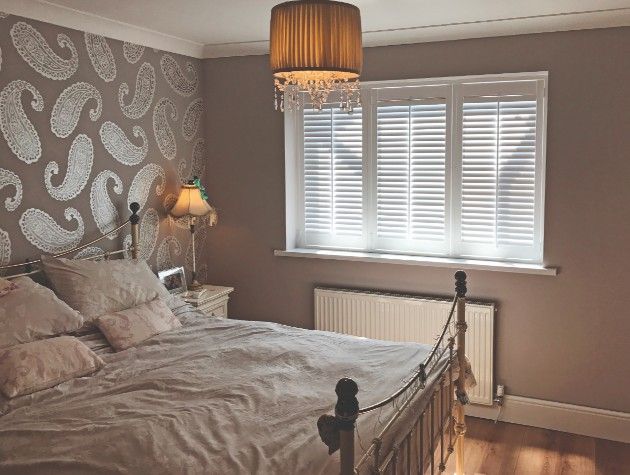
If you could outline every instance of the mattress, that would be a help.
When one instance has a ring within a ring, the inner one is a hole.
[[[358,382],[360,390],[358,397],[362,407],[388,396],[427,355],[430,348],[424,345],[385,342],[290,327],[272,323],[206,318],[183,304],[174,309],[184,324],[181,328],[155,336],[136,347],[117,353],[99,349],[107,366],[93,376],[78,378],[34,394],[0,402],[0,474],[244,474],[329,474],[338,472],[338,453],[328,456],[327,448],[319,439],[316,422],[319,415],[332,413],[336,398],[333,388],[340,377],[351,377]],[[356,453],[361,454],[371,441],[372,436],[393,409],[389,407],[359,420]]]

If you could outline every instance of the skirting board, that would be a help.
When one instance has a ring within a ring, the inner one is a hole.
[[[499,419],[501,421],[577,434],[598,438],[630,443],[630,413],[612,411],[517,396],[506,395]],[[468,405],[465,413],[470,416],[494,420],[499,410],[498,406],[491,407],[476,405]]]

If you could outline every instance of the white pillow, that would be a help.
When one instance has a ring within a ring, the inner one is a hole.
[[[116,351],[121,351],[133,346],[153,336],[182,326],[166,303],[160,299],[152,301],[133,308],[110,314],[100,316],[96,321],[98,327]]]
[[[105,314],[132,308],[160,297],[169,298],[170,294],[144,261],[127,259],[103,261],[75,260],[42,256],[43,269],[57,295],[73,308],[81,313],[87,321],[92,321],[99,316]]]
[[[83,318],[78,312],[56,297],[53,291],[35,282],[27,277],[21,277],[12,281],[18,286],[0,299],[0,349],[11,346],[74,331],[80,328],[83,324]]]
[[[9,398],[32,393],[41,390],[52,387],[70,379],[94,373],[104,366],[104,361],[76,338],[68,336],[62,336],[18,345],[0,351],[0,391]]]

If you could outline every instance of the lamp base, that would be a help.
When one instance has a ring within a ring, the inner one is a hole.
[[[199,290],[203,287],[203,285],[199,283],[195,278],[190,284],[188,287],[189,289],[194,291]]]

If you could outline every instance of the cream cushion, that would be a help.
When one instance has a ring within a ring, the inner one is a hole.
[[[136,307],[114,313],[101,316],[96,320],[96,324],[114,349],[118,351],[124,350],[148,339],[153,336],[183,326],[165,302],[160,298]]]
[[[14,280],[17,287],[0,299],[0,349],[11,346],[74,331],[80,328],[83,324],[83,318],[78,312],[56,297],[53,291],[35,282],[27,277],[21,277]]]
[[[57,295],[73,308],[81,313],[89,323],[101,315],[135,307],[159,297],[168,298],[169,294],[159,280],[144,261],[140,260],[122,259],[106,261],[72,260],[42,256],[43,269]]]
[[[10,398],[31,393],[54,386],[68,380],[93,373],[104,366],[103,360],[76,338],[68,336],[62,336],[18,345],[0,351],[0,390],[6,397]]]
[[[0,297],[2,297],[6,295],[17,288],[17,285],[13,282],[9,280],[0,277]]]

